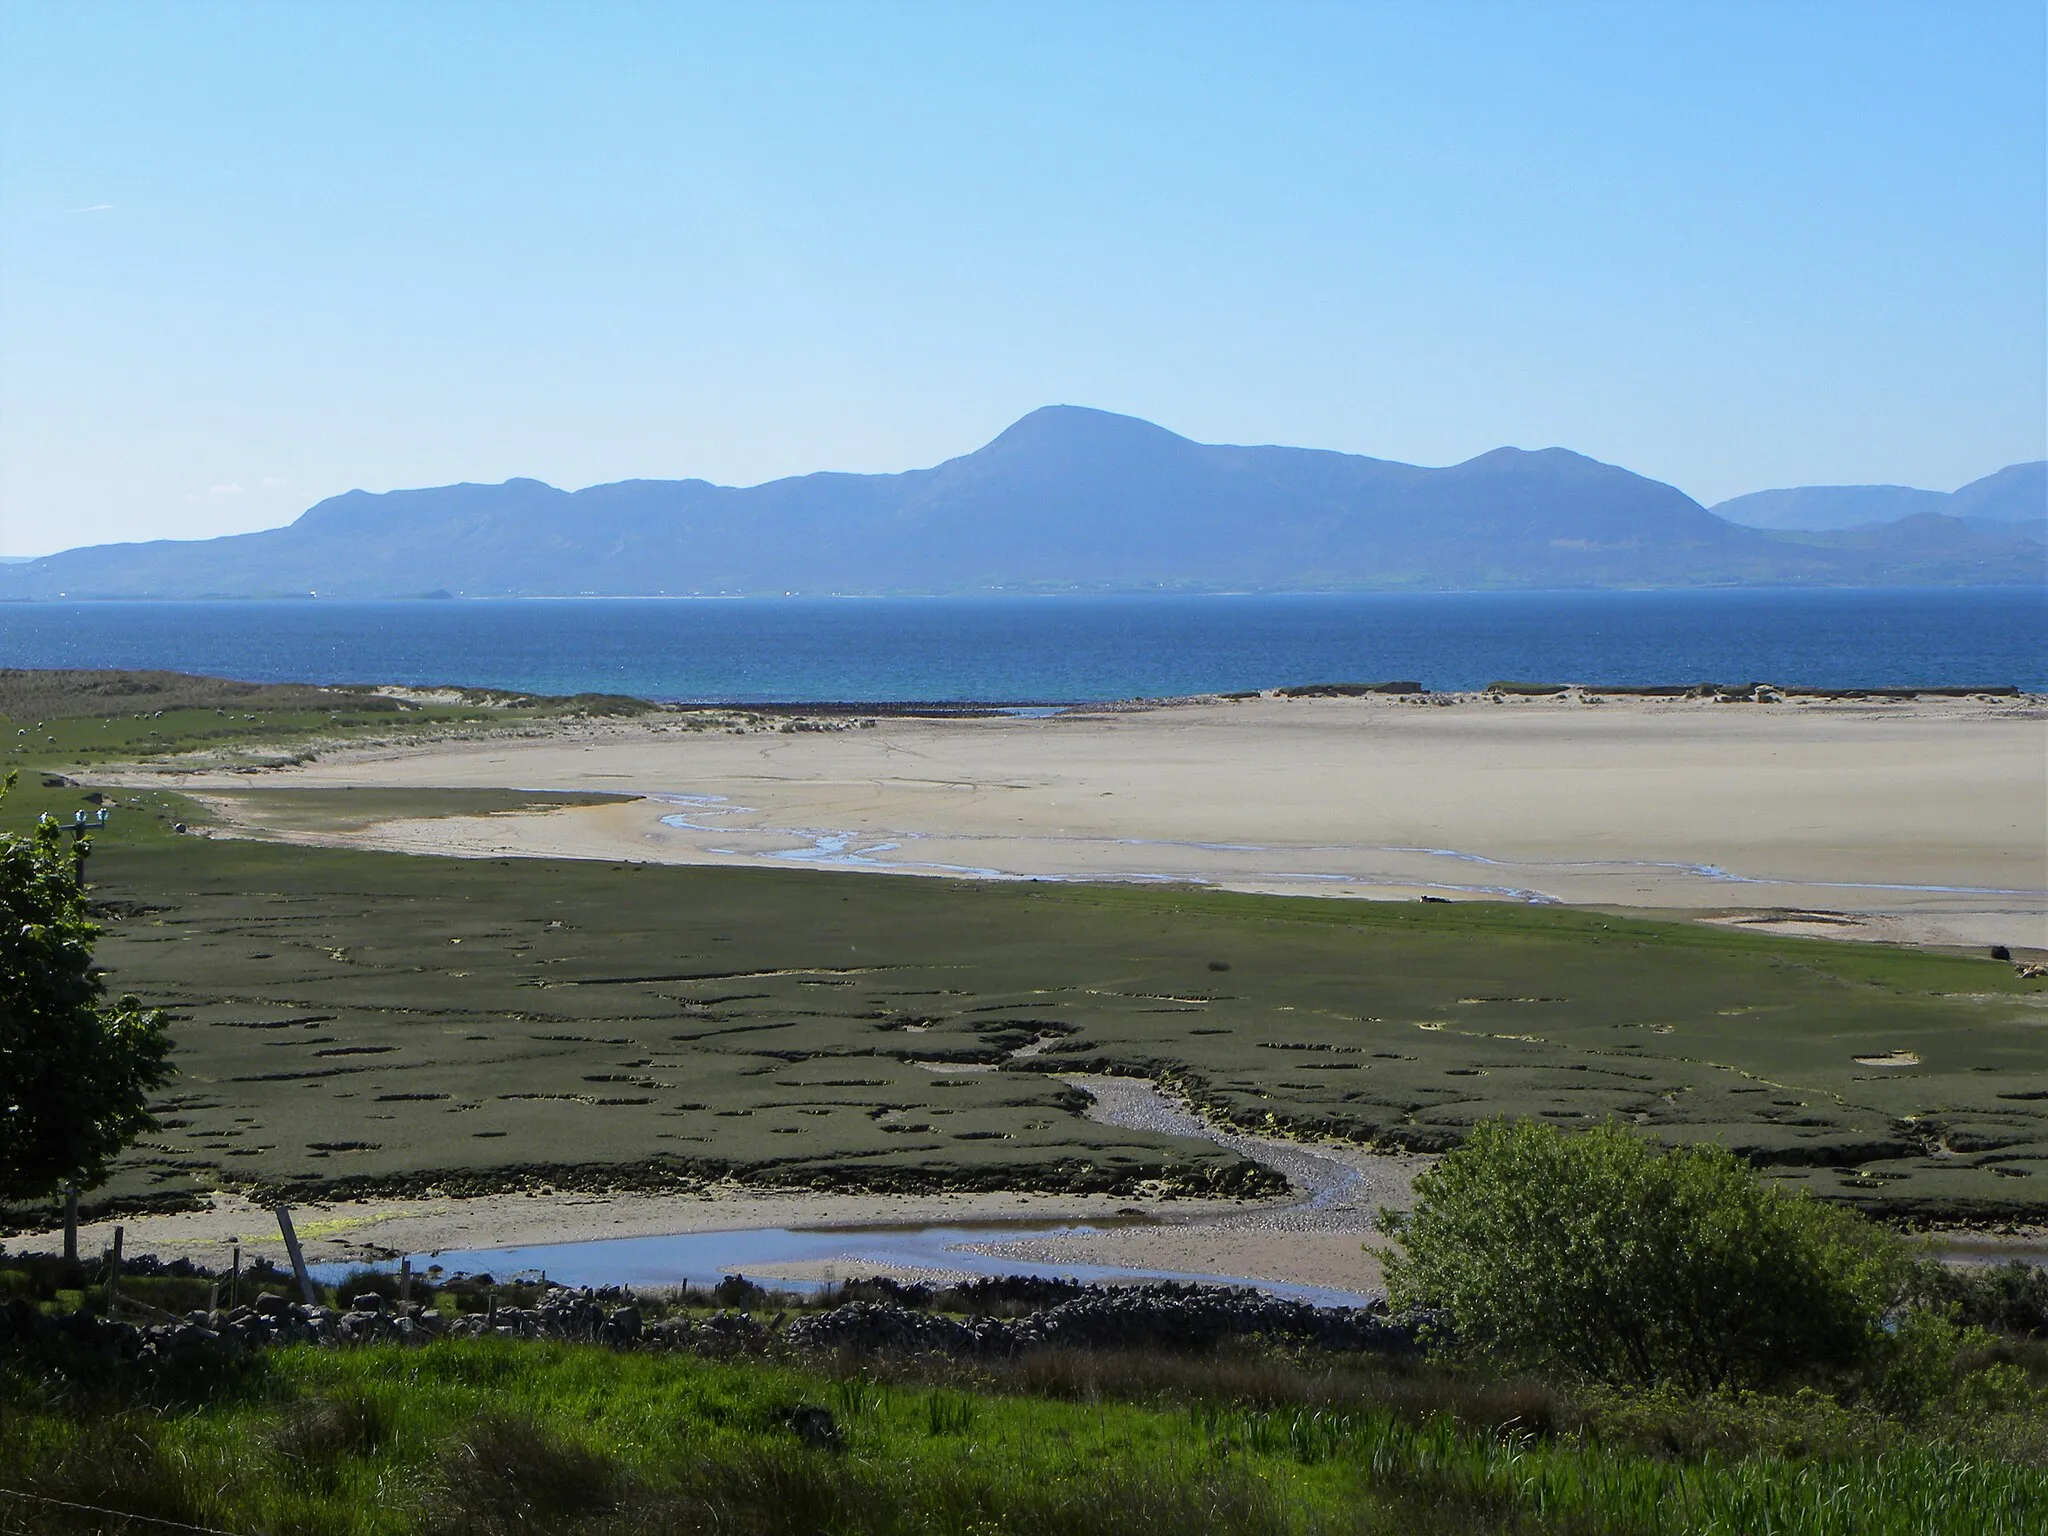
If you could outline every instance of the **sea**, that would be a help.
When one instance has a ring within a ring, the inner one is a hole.
[[[1814,688],[2013,686],[2048,693],[2048,588],[1909,589],[1196,596],[1182,595],[927,598],[94,601],[0,603],[0,667],[167,669],[263,682],[360,682],[487,687],[551,694],[610,693],[681,702],[1061,704],[1343,682],[1415,681],[1434,691],[1474,690],[1495,681],[1644,685],[1762,682]]]

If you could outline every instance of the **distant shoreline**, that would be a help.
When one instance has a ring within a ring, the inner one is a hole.
[[[160,595],[86,592],[53,596],[0,596],[4,606],[261,604],[572,603],[755,603],[989,602],[1184,599],[1263,600],[1348,598],[1510,597],[1514,598],[1740,594],[1848,594],[2048,591],[2048,581],[2034,578],[1913,584],[1878,583],[1707,583],[1672,585],[1608,584],[1552,587],[1492,586],[1355,586],[1259,588],[1189,587],[1011,587],[932,590],[832,591],[493,593],[443,592],[334,595],[317,592],[223,593]],[[8,563],[25,564],[42,557],[25,557]]]
[[[2048,693],[2048,589],[1922,589],[1239,596],[1226,601],[1172,596],[944,599],[297,601],[0,603],[0,662],[34,668],[145,668],[271,683],[313,683],[339,677],[402,685],[482,687],[539,696],[594,694],[700,705],[1043,708],[1406,680],[1434,692],[1475,692],[1507,679],[1527,688],[1745,689],[1759,682],[1803,692],[2009,688]]]
[[[1413,680],[1308,682],[1253,689],[1106,699],[1081,698],[785,699],[554,694],[452,682],[408,683],[354,679],[317,679],[284,684],[146,668],[0,667],[0,675],[91,676],[114,681],[166,676],[255,688],[298,687],[406,699],[456,695],[496,702],[520,699],[548,706],[573,706],[582,698],[606,697],[677,713],[724,712],[784,718],[803,716],[954,719],[1031,717],[1058,714],[1096,714],[1260,700],[1388,697],[1469,702],[1473,697],[1692,700],[1723,702],[1981,700],[2048,701],[2048,696],[2012,684],[1815,686],[1758,680],[1735,684],[1707,680],[1650,684],[1498,680],[1482,688],[1433,688]]]

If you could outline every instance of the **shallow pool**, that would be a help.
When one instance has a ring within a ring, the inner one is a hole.
[[[577,1286],[622,1285],[647,1288],[692,1284],[707,1287],[726,1275],[794,1263],[823,1267],[843,1262],[860,1274],[877,1267],[899,1271],[1038,1276],[1101,1283],[1139,1283],[1162,1280],[1252,1287],[1269,1294],[1322,1306],[1361,1306],[1371,1299],[1361,1293],[1227,1276],[1082,1264],[1042,1263],[969,1251],[969,1246],[1100,1231],[1098,1224],[1019,1223],[1004,1225],[970,1225],[744,1229],[501,1248],[450,1250],[409,1255],[416,1272],[436,1265],[448,1273],[488,1273],[500,1279],[544,1275],[550,1280]],[[835,1279],[760,1279],[770,1287],[804,1294],[837,1283]],[[333,1282],[360,1265],[314,1266],[318,1278]]]

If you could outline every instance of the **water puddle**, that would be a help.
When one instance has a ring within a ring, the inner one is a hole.
[[[2018,1261],[2037,1268],[2048,1269],[2048,1238],[2008,1238],[1995,1236],[1973,1237],[1965,1235],[1948,1234],[1935,1239],[1933,1253],[1947,1263],[1966,1266],[1993,1266]]]
[[[1361,1306],[1374,1298],[1363,1292],[1222,1273],[1068,1261],[1007,1246],[1034,1240],[1089,1239],[1114,1228],[1158,1226],[1150,1217],[1090,1221],[753,1228],[496,1248],[447,1250],[410,1255],[416,1271],[436,1266],[447,1273],[489,1273],[500,1279],[540,1277],[569,1285],[710,1286],[727,1274],[745,1273],[773,1288],[809,1295],[845,1278],[877,1272],[908,1278],[1019,1275],[1111,1284],[1169,1281],[1243,1287],[1320,1306]],[[1112,1124],[1210,1140],[1282,1172],[1298,1194],[1293,1204],[1263,1204],[1195,1222],[1225,1228],[1253,1227],[1284,1246],[1289,1232],[1332,1230],[1365,1232],[1365,1209],[1389,1193],[1355,1163],[1299,1144],[1225,1131],[1208,1123],[1146,1080],[1073,1074],[1060,1079],[1090,1094],[1090,1117]],[[339,1280],[355,1265],[317,1266],[322,1280]],[[1035,1055],[1053,1040],[1047,1036],[1014,1054]],[[806,1271],[800,1279],[775,1273],[794,1268]]]
[[[745,1273],[771,1288],[810,1295],[846,1277],[880,1270],[911,1277],[1026,1275],[1086,1282],[1131,1284],[1158,1280],[1251,1287],[1276,1296],[1322,1306],[1362,1306],[1371,1298],[1348,1291],[1222,1275],[1077,1263],[1039,1262],[972,1251],[974,1247],[1032,1238],[1088,1237],[1115,1224],[1018,1222],[998,1225],[745,1229],[514,1247],[439,1251],[409,1256],[416,1272],[439,1266],[445,1273],[488,1273],[500,1280],[538,1277],[573,1286],[623,1285],[648,1289],[683,1285],[710,1286],[727,1274]],[[333,1283],[361,1265],[312,1265],[316,1278]],[[761,1271],[799,1265],[816,1273],[804,1278],[780,1278]]]

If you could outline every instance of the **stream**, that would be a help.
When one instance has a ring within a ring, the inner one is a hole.
[[[492,1275],[500,1279],[540,1276],[574,1286],[624,1285],[645,1288],[714,1284],[725,1275],[750,1272],[768,1287],[799,1293],[816,1292],[849,1277],[882,1271],[911,1281],[1017,1274],[1100,1283],[1182,1282],[1251,1287],[1273,1295],[1323,1306],[1360,1306],[1371,1298],[1362,1292],[1229,1274],[1064,1260],[1047,1254],[1040,1243],[1089,1238],[1114,1229],[1166,1225],[1148,1216],[1085,1220],[740,1229],[410,1254],[415,1270]],[[1089,1117],[1108,1124],[1209,1140],[1281,1172],[1301,1196],[1291,1204],[1268,1204],[1180,1223],[1271,1234],[1281,1242],[1290,1230],[1366,1231],[1372,1209],[1396,1192],[1368,1173],[1366,1153],[1355,1163],[1330,1150],[1217,1130],[1144,1079],[1076,1075],[1060,1079],[1090,1094]],[[316,1276],[332,1283],[360,1265],[314,1265]],[[810,1273],[788,1278],[771,1272],[799,1265]]]

